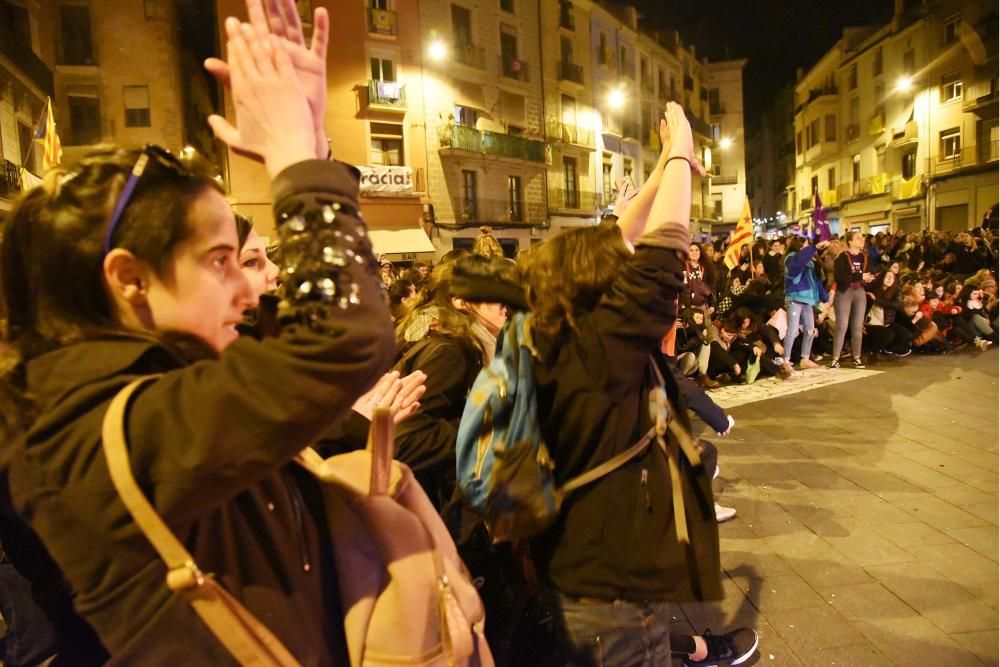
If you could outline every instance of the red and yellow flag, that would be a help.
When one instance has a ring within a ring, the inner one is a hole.
[[[741,217],[730,241],[725,251],[724,260],[727,267],[731,270],[738,265],[741,247],[753,244],[754,232],[750,206],[746,197]]]
[[[43,169],[47,170],[53,168],[61,163],[62,151],[60,139],[56,131],[56,126],[50,97],[46,100],[46,112],[43,116],[43,119],[34,136],[34,139],[42,142],[43,150]]]

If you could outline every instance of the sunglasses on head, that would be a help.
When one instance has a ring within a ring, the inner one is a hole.
[[[140,179],[147,169],[151,161],[178,174],[185,174],[190,173],[181,160],[166,149],[156,145],[150,144],[144,147],[133,167],[124,187],[116,202],[103,242],[103,249],[104,255],[108,254],[112,247],[112,238],[121,220],[125,209],[130,202]]]

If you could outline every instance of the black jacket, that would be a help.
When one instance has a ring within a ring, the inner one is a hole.
[[[863,284],[863,272],[867,270],[867,251],[863,249],[862,254],[864,263],[862,272],[854,272],[848,257],[848,251],[841,252],[836,258],[834,264],[834,276],[838,292],[843,293],[847,290],[852,282],[857,282]]]
[[[165,588],[165,567],[127,512],[111,483],[101,446],[101,422],[111,399],[130,379],[155,372],[165,375],[142,390],[131,403],[126,428],[133,471],[146,496],[206,572],[211,572],[273,632],[304,665],[335,665],[346,661],[335,566],[317,485],[289,462],[297,452],[321,435],[390,364],[395,350],[388,310],[375,277],[373,261],[353,263],[331,277],[356,283],[360,302],[346,311],[318,311],[315,302],[290,302],[281,336],[260,341],[244,338],[233,343],[219,358],[190,363],[169,348],[142,336],[77,343],[33,359],[27,365],[27,386],[41,407],[40,416],[22,437],[25,447],[9,468],[10,493],[19,515],[39,537],[70,585],[76,610],[95,628],[114,663],[153,665],[223,665],[236,663],[182,598]],[[309,217],[323,205],[339,202],[341,223],[357,229],[357,175],[343,165],[319,161],[294,165],[278,176],[274,185],[277,213],[290,210]]]
[[[673,224],[655,234],[644,237],[594,311],[579,318],[579,333],[552,336],[536,331],[534,339],[540,358],[535,367],[542,434],[555,461],[556,480],[559,485],[632,446],[651,426],[647,399],[656,382],[649,360],[676,319],[676,299],[682,286],[684,254],[688,245],[687,230]],[[532,545],[537,567],[547,583],[568,595],[612,600],[683,600],[720,597],[718,538],[709,480],[703,470],[693,470],[681,456],[693,549],[687,551],[676,539],[670,479],[662,452],[654,446],[630,463],[566,498],[558,522]],[[668,373],[668,389],[676,405],[679,401],[676,384]],[[680,403],[677,418],[687,423]]]

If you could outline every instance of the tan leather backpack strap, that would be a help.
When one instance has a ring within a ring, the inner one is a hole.
[[[168,588],[183,595],[213,634],[240,664],[264,667],[291,667],[299,664],[277,638],[241,604],[227,592],[209,575],[202,573],[188,551],[172,532],[138,486],[130,466],[125,428],[125,417],[130,399],[141,386],[157,379],[159,374],[139,377],[129,384],[114,397],[104,417],[102,429],[102,445],[112,482],[134,521],[166,564]]]
[[[372,460],[370,491],[370,495],[384,495],[388,493],[392,465],[394,453],[394,424],[391,411],[385,408],[378,408],[373,411],[369,433],[367,449],[371,452]]]

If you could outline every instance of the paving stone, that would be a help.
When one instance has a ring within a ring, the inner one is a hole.
[[[965,484],[957,484],[957,485],[936,490],[935,495],[940,498],[956,506],[961,508],[974,503],[993,503],[994,505],[998,503],[998,495],[994,493],[985,492]]]
[[[983,502],[964,505],[964,508],[970,513],[994,525],[998,525],[998,506],[995,500],[990,502]],[[954,526],[958,528],[963,526]]]
[[[947,535],[959,542],[975,550],[980,554],[987,557],[996,562],[1000,560],[998,553],[1000,549],[1000,539],[998,539],[998,531],[993,527],[970,527],[972,528],[955,529],[946,531]],[[929,544],[927,541],[922,544]]]
[[[808,608],[784,611],[768,612],[762,614],[781,637],[801,659],[820,649],[860,644],[864,642],[864,637],[842,616],[834,609],[828,605],[822,607]]]
[[[979,659],[982,664],[994,667],[1000,663],[1000,656],[998,656],[998,645],[1000,645],[1000,634],[997,629],[971,632],[954,633],[950,635],[951,639],[960,645],[973,655]]]
[[[911,552],[903,549],[880,535],[877,529],[871,528],[855,528],[848,536],[826,536],[824,539],[849,558],[853,563],[863,566],[910,562],[917,560]]]
[[[822,649],[809,653],[809,665],[845,667],[876,667],[889,666],[893,664],[871,644],[867,643],[855,645]]]
[[[900,504],[900,509],[912,516],[936,528],[943,530],[983,525],[986,521],[982,518],[954,506],[933,496],[928,496],[924,498]]]
[[[981,664],[979,660],[926,619],[919,617],[903,619],[884,619],[859,621],[854,624],[858,631],[895,665],[908,666],[922,666],[977,667]]]
[[[820,607],[824,605],[824,600],[806,581],[796,574],[770,576],[764,579],[750,579],[736,576],[734,580],[751,603],[763,613],[813,607]]]
[[[868,619],[880,619],[909,618],[917,616],[918,612],[904,602],[880,583],[859,584],[861,585],[829,587],[821,591],[824,600],[850,621],[862,621]]]

